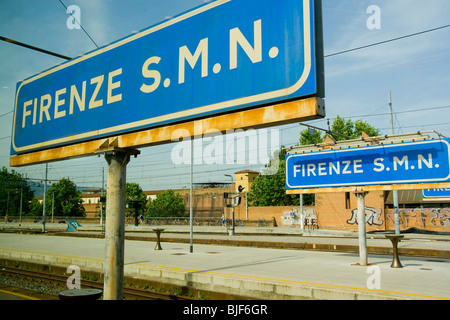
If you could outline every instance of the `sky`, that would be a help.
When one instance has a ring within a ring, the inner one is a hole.
[[[450,28],[445,28],[366,48],[335,55],[340,52],[449,25],[450,0],[323,0],[323,19],[325,66],[325,98],[326,118],[304,122],[326,130],[328,118],[331,123],[337,116],[355,121],[360,119],[380,129],[382,134],[390,134],[388,96],[391,91],[394,116],[394,134],[433,130],[450,138],[450,40]],[[0,0],[0,35],[70,57],[78,56],[191,9],[209,1],[197,0]],[[20,81],[61,63],[66,60],[0,41],[0,166],[12,169],[32,179],[44,179],[45,164],[16,168],[9,168],[11,133],[16,84]],[[194,166],[194,183],[231,182],[229,175],[244,169],[260,171],[265,165],[272,151],[280,146],[292,146],[298,142],[300,131],[307,127],[297,123],[255,131],[260,149],[251,144],[241,154],[228,161],[226,144],[222,161],[200,158]],[[174,143],[166,145],[142,148],[140,156],[131,159],[127,167],[127,181],[139,183],[144,190],[180,189],[189,187],[190,166],[182,161],[180,154],[187,145]],[[101,188],[103,173],[106,181],[106,160],[102,157],[86,157],[78,159],[48,163],[48,179],[55,181],[68,177],[80,187]],[[81,29],[71,29],[66,25],[69,17],[63,4],[67,7],[74,5],[80,7],[80,23],[89,36]],[[222,140],[204,139],[195,146],[195,155],[201,154]],[[260,141],[267,141],[264,148]]]

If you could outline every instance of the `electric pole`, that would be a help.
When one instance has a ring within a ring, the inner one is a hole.
[[[46,163],[45,171],[44,188],[43,206],[43,210],[42,229],[42,233],[44,233],[46,232],[45,228],[46,220],[46,202],[47,184],[48,165],[48,163]]]
[[[399,213],[398,196],[398,192],[397,190],[393,190],[393,199],[394,215],[395,229],[395,233],[396,235],[400,235],[400,230]],[[390,124],[391,134],[394,135],[393,115],[391,91],[389,91],[389,98],[390,118]]]

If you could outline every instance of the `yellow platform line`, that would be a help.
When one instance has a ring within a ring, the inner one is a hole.
[[[16,296],[31,300],[42,300],[40,299],[29,296],[13,292],[5,290],[0,289],[0,292],[7,294]]]

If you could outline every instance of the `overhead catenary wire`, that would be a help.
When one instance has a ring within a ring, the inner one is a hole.
[[[450,23],[449,25],[446,25],[426,30],[419,32],[414,33],[403,36],[390,39],[370,44],[345,50],[338,52],[330,54],[324,56],[324,58],[327,58],[347,53],[372,47],[392,42],[412,37],[439,30],[443,29],[448,28],[450,27]]]
[[[99,47],[95,41],[94,41],[90,35],[76,18],[68,9],[66,5],[61,1],[63,0],[59,0],[59,1],[64,8],[65,8],[67,13],[69,13],[72,17],[74,19],[84,32],[94,44],[98,49]]]
[[[47,50],[34,46],[27,44],[8,38],[1,36],[0,35],[0,40],[14,44],[20,46],[37,51],[47,54],[63,59],[67,60],[71,60],[73,58],[63,55]]]

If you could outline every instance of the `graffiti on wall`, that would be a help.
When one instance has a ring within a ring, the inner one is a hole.
[[[314,208],[307,208],[303,209],[303,213],[300,212],[300,208],[295,207],[291,210],[287,210],[283,211],[283,215],[281,219],[283,225],[301,225],[303,221],[304,228],[309,228],[318,229],[318,218]]]
[[[433,218],[431,220],[431,224],[432,224],[436,227],[440,226],[443,227],[450,227],[450,212],[448,208],[445,208],[441,209],[432,209],[432,213],[434,214]]]
[[[382,216],[381,218],[382,212],[382,208],[365,207],[365,223],[370,225],[370,226],[374,225],[381,226],[383,223]],[[347,220],[347,223],[353,225],[358,223],[357,214],[358,216],[358,209],[353,209],[351,218]]]
[[[399,212],[400,224],[406,228],[417,227],[422,229],[433,228],[450,228],[450,208],[415,208],[411,209],[400,209]],[[393,212],[389,212],[388,215],[389,220],[394,224],[394,217]]]

